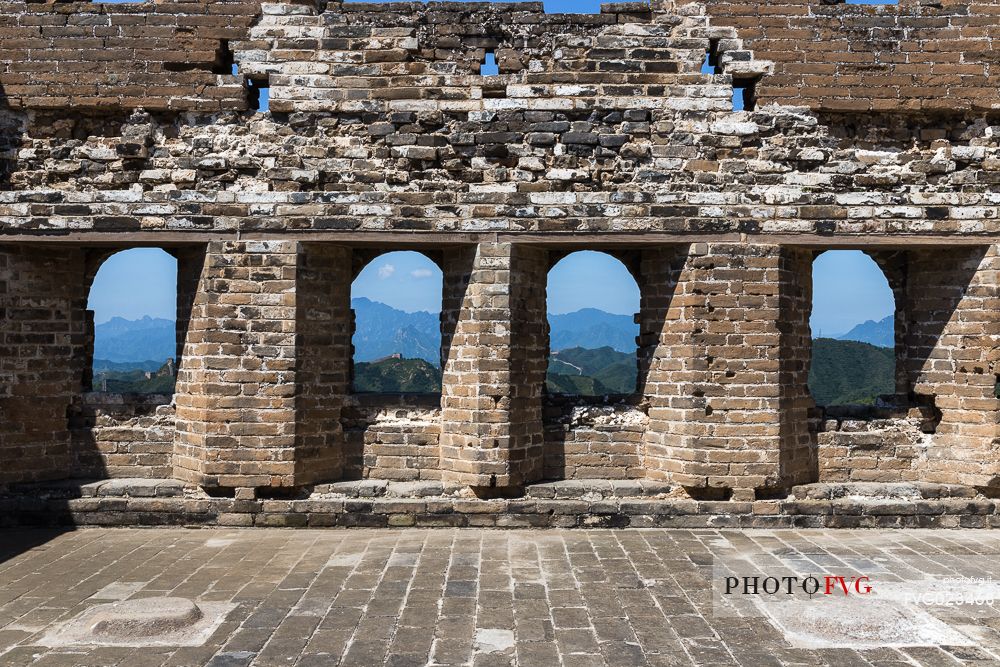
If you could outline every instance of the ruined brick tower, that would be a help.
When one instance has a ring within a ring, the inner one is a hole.
[[[1000,0],[848,7],[819,0],[620,3],[592,15],[545,15],[540,4],[345,4],[308,0],[269,4],[238,0],[155,1],[141,4],[0,1],[0,485],[83,477],[174,478],[219,496],[243,489],[300,489],[347,479],[432,480],[493,496],[516,495],[537,481],[565,478],[648,480],[702,499],[762,502],[806,482],[855,480],[957,483],[990,495],[1000,489],[1000,401],[996,396],[1000,326],[1000,79]],[[828,248],[861,248],[883,268],[896,297],[897,398],[869,447],[818,414],[808,391],[812,259]],[[639,390],[600,424],[570,419],[546,392],[546,273],[568,250],[603,250],[623,260],[641,286]],[[79,417],[86,403],[94,324],[86,309],[89,286],[102,261],[116,250],[159,246],[178,258],[178,384],[171,406],[130,406],[114,435]],[[420,249],[443,269],[443,392],[434,402],[351,396],[351,279],[379,252]],[[480,75],[486,53],[495,54],[499,75]],[[271,95],[269,113],[252,109],[263,88]],[[744,91],[746,110],[733,111],[733,86]],[[707,55],[717,74],[701,73]]]

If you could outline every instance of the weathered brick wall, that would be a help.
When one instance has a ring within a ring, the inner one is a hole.
[[[808,427],[810,411],[816,407],[808,386],[811,362],[812,338],[809,322],[812,310],[812,274],[814,253],[808,250],[792,248],[782,248],[773,287],[777,295],[778,316],[774,325],[779,335],[777,352],[779,373],[778,378],[780,435],[777,479],[771,483],[771,492],[779,491],[787,484],[815,479],[817,474],[817,445],[815,436]],[[768,493],[766,487],[761,494]]]
[[[929,454],[934,448],[934,437],[925,431],[926,417],[918,409],[902,410],[864,408],[849,410],[834,410],[813,422],[818,444],[818,482],[878,482],[889,483],[913,481],[926,481],[924,473]]]
[[[643,463],[642,439],[648,424],[648,418],[642,406],[628,400],[607,405],[576,397],[550,396],[545,399],[545,432],[544,479],[641,479],[647,477]]]
[[[781,3],[614,5],[597,15],[551,16],[537,4],[342,5],[234,3],[0,3],[0,136],[0,303],[9,315],[1,322],[0,446],[4,481],[70,475],[66,409],[82,389],[88,334],[84,286],[101,255],[127,244],[164,245],[179,258],[178,336],[183,352],[178,380],[174,475],[210,487],[290,487],[349,476],[435,477],[476,487],[516,488],[549,475],[651,476],[707,497],[768,496],[815,477],[834,453],[808,431],[810,258],[825,247],[864,247],[885,269],[897,299],[898,394],[942,414],[917,473],[921,478],[997,487],[996,303],[994,244],[1000,237],[1000,129],[986,85],[996,13],[990,4],[870,8]],[[636,431],[583,422],[560,432],[544,414],[546,273],[554,257],[570,248],[604,249],[625,257],[641,288],[639,392],[649,417],[635,449]],[[348,392],[351,276],[358,258],[401,247],[432,248],[444,271],[443,339],[444,381],[440,409],[406,430],[381,415],[344,407]],[[271,84],[272,114],[250,113],[239,80],[224,72],[227,39],[242,76]],[[760,75],[761,100],[792,103],[731,111],[732,80]],[[495,50],[501,75],[482,78],[477,67],[487,50]],[[700,75],[704,54],[715,49],[724,73]],[[905,116],[930,100],[939,114]]]
[[[348,397],[343,408],[342,421],[346,439],[346,455],[344,477],[348,479],[384,479],[398,481],[435,480],[440,479],[439,460],[439,442],[441,430],[440,396],[434,395],[414,395],[392,396],[359,394]]]
[[[664,86],[681,82],[697,84],[697,78],[677,79],[676,74],[698,72],[708,42],[671,38],[683,19],[675,14],[654,14],[646,3],[609,4],[601,14],[544,14],[541,3],[506,4],[466,3],[392,5],[381,3],[330,3],[323,15],[311,16],[303,11],[292,16],[266,15],[250,31],[248,41],[233,44],[241,70],[255,77],[269,77],[273,111],[357,111],[378,107],[402,111],[421,110],[468,111],[480,109],[482,98],[520,98],[539,107],[570,109],[572,104],[547,105],[540,102],[545,98],[582,98],[626,96],[662,91]],[[500,71],[515,75],[516,89],[507,88],[508,79],[484,79],[478,76],[486,51],[494,51]],[[397,144],[399,157],[420,151]],[[301,49],[302,40],[310,40],[311,49]],[[626,23],[643,27],[629,30]]]
[[[296,435],[295,430],[296,309],[295,292],[298,249],[295,242],[212,242],[208,246],[176,384],[177,428],[174,456],[175,477],[210,487],[290,486],[294,484]]]
[[[442,480],[486,488],[518,487],[542,477],[543,438],[541,401],[547,364],[545,293],[548,262],[545,250],[509,243],[481,243],[475,247],[458,250],[445,254],[444,337],[447,351],[443,371],[441,463]]]
[[[73,477],[96,479],[113,478],[168,478],[172,476],[172,456],[175,433],[174,414],[170,396],[160,395],[85,393],[73,403],[69,416],[73,459],[70,468]]]
[[[898,4],[852,5],[811,0],[753,0],[749,2],[710,0],[704,6],[714,25],[735,27],[744,48],[752,49],[757,58],[774,62],[774,72],[763,78],[757,90],[761,102],[807,106],[815,110],[845,111],[952,112],[959,110],[1000,110],[1000,91],[995,84],[996,50],[1000,40],[1000,3],[995,0],[935,2],[900,0]],[[719,42],[725,72],[727,43]]]
[[[351,250],[345,247],[303,242],[299,249],[298,266],[295,273],[285,272],[284,279],[294,278],[295,316],[295,411],[294,421],[295,443],[295,463],[294,484],[304,484],[339,479],[344,469],[344,435],[341,423],[341,410],[343,399],[350,389],[352,315],[350,303],[351,291]],[[273,331],[288,334],[286,326],[276,325]]]
[[[650,401],[650,425],[645,437],[647,464],[654,477],[668,479],[700,493],[710,491],[747,497],[779,490],[810,475],[811,457],[805,415],[809,402],[802,389],[808,376],[808,326],[803,317],[809,300],[795,272],[809,266],[776,246],[694,244],[678,247],[660,261],[659,294],[655,296],[661,329],[644,389]],[[656,332],[644,326],[643,339]]]
[[[63,478],[71,471],[72,457],[67,414],[74,396],[80,392],[84,369],[84,356],[79,352],[86,339],[86,292],[83,282],[85,253],[77,248],[4,246],[0,248],[0,425],[0,483]]]
[[[997,246],[974,247],[910,252],[905,313],[907,320],[907,355],[905,361],[911,387],[918,400],[940,411],[940,420],[922,473],[928,481],[955,482],[985,487],[996,486],[1000,465],[996,452],[1000,431],[1000,401],[997,397],[998,370],[996,365],[1000,328]]]
[[[11,108],[54,109],[136,108],[211,111],[246,108],[246,97],[240,77],[233,75],[227,41],[245,38],[247,29],[260,13],[260,3],[243,0],[200,0],[180,2],[158,1],[139,3],[67,2],[0,2],[0,95]]]

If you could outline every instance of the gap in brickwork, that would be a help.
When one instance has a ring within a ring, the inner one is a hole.
[[[709,47],[706,51],[704,60],[702,66],[701,73],[710,75],[714,75],[720,73],[718,48],[719,41],[714,39],[710,41]]]
[[[812,333],[812,350],[809,374],[809,390],[817,405],[826,408],[849,406],[877,406],[883,396],[890,402],[896,394],[896,305],[893,291],[883,270],[868,254],[857,250],[832,250],[820,254],[813,262],[813,298],[810,322]]]
[[[733,78],[732,107],[734,111],[750,111],[756,109],[756,91],[758,78],[738,79]],[[709,47],[706,51],[700,72],[707,75],[716,75],[724,73],[719,63],[720,55],[719,50],[719,40],[712,39],[709,43]]]
[[[101,262],[91,286],[88,301],[88,357],[91,361],[91,376],[84,379],[84,390],[108,393],[173,394],[176,375],[178,342],[177,323],[177,260],[163,250],[155,248],[136,248],[115,253]]]
[[[757,84],[759,79],[756,78],[752,79],[734,79],[733,84],[733,111],[750,111],[755,110],[757,102],[756,93]]]
[[[728,501],[732,498],[733,490],[728,487],[721,487],[708,486],[704,487],[684,487],[685,491],[691,499],[699,501]]]
[[[496,55],[494,49],[488,49],[485,53],[484,58],[480,66],[480,76],[494,76],[499,75],[499,67],[496,59]]]
[[[600,397],[633,395],[637,392],[638,373],[637,344],[638,326],[635,321],[640,305],[639,288],[636,280],[622,261],[605,252],[577,251],[560,258],[549,271],[547,287],[547,314],[549,329],[549,354],[546,381],[547,393],[574,396]]]
[[[269,111],[270,107],[270,88],[268,79],[249,79],[246,84],[248,105],[250,109],[259,113],[265,113]]]
[[[443,286],[443,274],[439,266],[425,254],[413,251],[396,251],[378,255],[373,259],[361,257],[360,261],[368,260],[352,283],[351,304],[354,315],[352,390],[356,393],[417,394],[441,393],[442,353],[441,319]]]
[[[234,75],[238,74],[238,69],[235,62],[235,56],[228,39],[222,39],[216,52],[216,59],[212,69],[213,73],[224,75]]]

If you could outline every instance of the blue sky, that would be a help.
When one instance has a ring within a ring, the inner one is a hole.
[[[555,314],[573,312],[585,308],[594,308],[617,314],[631,315],[639,311],[639,289],[632,276],[620,261],[604,253],[589,251],[583,251],[570,254],[557,263],[549,273],[547,290],[548,302],[548,312]]]
[[[860,251],[829,251],[819,256],[813,266],[814,302],[811,323],[814,335],[834,336],[845,333],[854,326],[869,320],[880,320],[894,312],[893,298],[886,279],[872,260]],[[175,315],[176,261],[160,249],[135,249],[114,255],[100,268],[91,293],[89,307],[95,311],[95,322],[100,324],[116,316],[133,319],[149,316],[173,319]],[[619,261],[603,253],[584,251],[567,256],[551,270],[548,283],[548,311],[558,314],[591,307],[618,314],[632,314],[639,310],[639,293],[635,281]],[[408,312],[422,311],[439,312],[441,305],[442,279],[440,269],[424,255],[414,252],[394,252],[379,256],[365,267],[353,285],[351,296],[368,298]]]
[[[860,251],[829,251],[820,255],[813,263],[813,310],[811,320],[812,333],[814,337],[822,336],[831,337],[846,333],[854,326],[869,320],[878,321],[894,313],[894,299],[886,278],[872,259]]]
[[[357,277],[352,287],[352,298],[365,297],[408,312],[422,311],[439,312],[441,308],[442,284],[442,273],[438,266],[423,254],[410,251],[398,251],[384,254],[369,262]]]
[[[95,278],[90,294],[88,308],[95,311],[95,324],[105,323],[114,316],[132,320],[147,316],[173,320],[176,316],[176,292],[177,270],[176,260],[163,250],[156,248],[138,248],[115,254],[103,263]]]

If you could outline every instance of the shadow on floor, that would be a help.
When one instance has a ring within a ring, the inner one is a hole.
[[[16,528],[0,529],[0,564],[30,551],[42,548],[49,542],[64,534],[73,532],[77,529],[71,527],[63,528]]]

